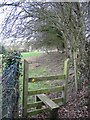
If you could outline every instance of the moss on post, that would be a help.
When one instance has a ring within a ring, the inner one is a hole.
[[[64,94],[64,103],[66,103],[67,95],[67,88],[68,80],[69,68],[69,57],[64,63],[64,69],[65,81]]]
[[[26,117],[27,115],[27,103],[28,89],[28,77],[29,65],[27,61],[25,59],[24,62],[24,71],[23,84],[23,102],[22,100],[23,106],[23,117]]]

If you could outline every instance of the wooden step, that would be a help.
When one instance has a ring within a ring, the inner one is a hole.
[[[59,105],[58,105],[49,98],[44,94],[40,94],[36,95],[44,104],[48,106],[51,110],[59,108]]]

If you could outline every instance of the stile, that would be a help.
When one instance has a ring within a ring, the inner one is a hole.
[[[58,105],[49,98],[44,94],[40,94],[36,96],[46,105],[47,106],[48,106],[51,111],[50,112],[50,117],[49,115],[50,120],[58,120],[59,116],[58,118],[58,113],[59,105]]]
[[[37,107],[43,105],[43,102],[41,101],[37,101],[39,102],[29,103],[27,105],[27,109],[31,108],[32,107]],[[51,100],[58,104],[59,103],[61,103],[62,106],[63,102],[63,99],[65,98],[59,97],[60,98],[55,98]]]
[[[27,61],[25,59],[24,62],[24,71],[23,84],[23,102],[22,100],[23,106],[23,117],[26,117],[27,115],[27,103],[28,89],[28,77],[29,65]]]
[[[44,94],[40,94],[36,96],[46,105],[48,105],[48,107],[52,110],[56,108],[59,108],[59,106],[48,97]]]
[[[43,113],[44,112],[50,112],[50,109],[48,108],[41,108],[43,109],[38,109],[30,111],[27,111],[27,115],[31,117],[32,116]]]
[[[64,85],[62,86],[58,86],[50,88],[42,89],[32,90],[34,91],[28,91],[28,96],[33,95],[45,93],[58,92],[62,91],[62,89],[63,91],[65,86]]]
[[[29,78],[28,76],[29,68],[29,64],[25,59],[24,62],[24,72],[23,87],[23,117],[30,116],[32,116],[43,112],[47,112],[51,110],[50,114],[49,118],[50,116],[50,120],[52,120],[56,119],[58,120],[58,112],[59,105],[65,104],[66,103],[67,93],[68,76],[69,72],[69,68],[68,63],[69,63],[69,59],[67,59],[64,63],[64,74],[60,75],[52,76],[43,77],[39,77],[35,78],[37,77]],[[49,80],[64,80],[64,85],[60,86],[57,86],[49,88],[40,89],[28,91],[28,82],[31,82],[32,80],[33,78],[36,82],[40,81]],[[62,91],[62,97],[60,97],[52,99],[48,98],[45,94],[46,93],[59,92]],[[35,102],[33,103],[27,103],[27,97],[31,95],[35,95],[36,96],[35,98]],[[45,105],[49,107],[47,108],[42,108],[42,105]],[[35,110],[30,110],[30,108],[35,108]],[[42,96],[43,94],[47,97]],[[60,103],[58,106],[57,103]],[[39,98],[38,96],[39,96],[41,97]],[[36,94],[40,94],[38,95]]]
[[[41,81],[54,80],[64,80],[65,79],[65,75],[58,75],[54,76],[49,76],[43,77],[39,77],[27,78],[29,79],[28,82],[32,82],[32,80],[33,78],[36,82]]]

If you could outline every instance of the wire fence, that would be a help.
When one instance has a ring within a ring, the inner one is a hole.
[[[13,63],[15,64],[9,66],[8,68],[4,69],[3,73],[2,74],[2,83],[1,81],[2,87],[2,118],[12,118],[16,116],[17,113],[18,115],[18,99],[19,97],[18,84],[19,86],[18,82],[17,73],[18,67],[17,63]]]
[[[0,55],[0,120],[2,117],[2,98],[1,100],[2,96],[2,83],[1,85],[2,79],[1,80],[2,74],[2,55]]]

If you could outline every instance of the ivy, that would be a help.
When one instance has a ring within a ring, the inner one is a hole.
[[[3,60],[2,58],[2,63],[4,66],[4,68],[10,67],[8,66],[15,64],[13,63],[18,63],[22,64],[20,63],[21,57],[21,53],[18,51],[13,51],[11,52],[5,52],[2,56]]]
[[[2,64],[3,62],[3,72],[2,76],[3,82],[2,80],[3,90],[3,102],[2,109],[3,107],[2,111],[2,115],[4,116],[6,115],[11,118],[15,116],[18,109],[18,105],[19,91],[19,77],[21,73],[22,67],[19,66],[22,66],[21,61],[21,53],[17,51],[10,51],[12,52],[8,52],[4,54],[3,55]]]

